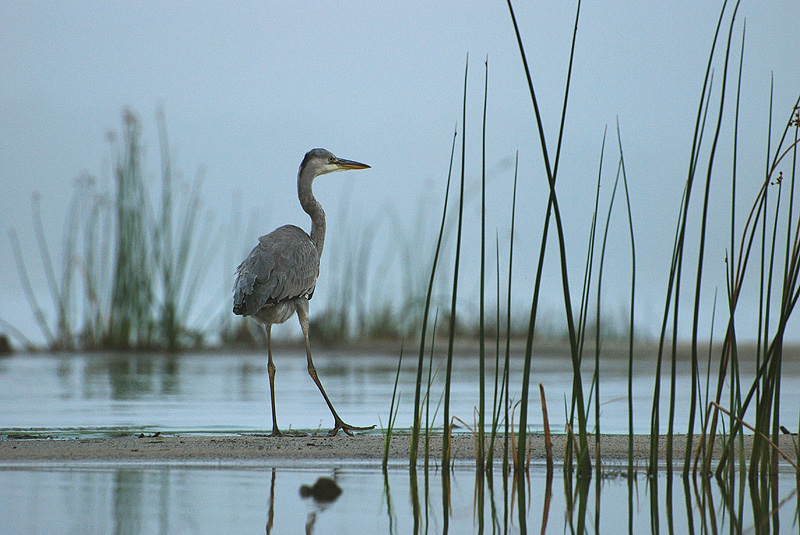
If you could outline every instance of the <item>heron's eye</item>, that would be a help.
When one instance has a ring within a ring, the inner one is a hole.
[[[331,163],[333,163],[337,160],[336,159],[334,156],[330,156],[328,160],[330,164]]]

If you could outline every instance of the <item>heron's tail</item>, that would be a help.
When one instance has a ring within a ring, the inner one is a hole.
[[[239,270],[237,276],[234,286],[233,307],[233,313],[237,315],[246,316],[251,314],[255,311],[248,311],[248,299],[252,294],[256,278],[255,274]]]
[[[248,310],[248,294],[241,290],[241,288],[237,288],[234,294],[233,313],[237,315],[246,316],[251,315],[254,311],[252,310]]]

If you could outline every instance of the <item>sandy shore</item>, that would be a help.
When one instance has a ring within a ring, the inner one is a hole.
[[[157,462],[197,462],[228,463],[279,460],[289,461],[328,460],[379,462],[383,457],[384,437],[373,436],[292,436],[276,437],[254,436],[161,436],[55,439],[0,439],[0,464],[82,461],[113,462],[146,461]],[[622,463],[627,459],[628,437],[624,435],[604,435],[601,440],[601,455],[606,463]],[[475,442],[472,436],[461,435],[453,437],[452,458],[465,461],[474,459]],[[402,461],[408,459],[410,450],[410,436],[395,436],[391,441],[390,456],[393,460]],[[531,440],[531,459],[542,462],[545,458],[544,435],[532,435]],[[646,461],[649,449],[649,436],[635,436],[634,441],[634,456],[641,461]],[[553,455],[556,463],[562,462],[566,440],[564,435],[553,436]],[[674,436],[674,457],[682,461],[686,440],[686,436]],[[794,457],[793,436],[781,436],[781,447],[790,457]],[[441,456],[442,436],[431,439],[431,457],[438,460]],[[660,458],[665,459],[666,439],[662,436],[659,442]],[[502,457],[502,437],[495,444],[495,458]],[[746,437],[744,449],[749,450],[752,437]]]

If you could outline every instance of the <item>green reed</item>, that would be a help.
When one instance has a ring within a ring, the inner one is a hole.
[[[740,3],[736,2],[730,19],[719,100],[717,120],[710,152],[708,159],[701,218],[700,241],[698,248],[698,256],[692,325],[691,357],[692,383],[691,388],[690,409],[684,465],[684,474],[688,473],[693,441],[696,409],[698,378],[698,350],[699,322],[702,280],[704,260],[708,209],[710,195],[712,172],[723,121],[723,111],[725,107],[726,91],[728,86],[727,77],[731,55],[731,44],[736,16]],[[671,450],[667,456],[668,466],[671,461]],[[668,445],[671,449],[671,434],[668,438]]]
[[[496,284],[495,291],[496,295],[495,322],[495,355],[494,378],[494,386],[492,406],[491,412],[492,418],[488,450],[489,454],[486,457],[484,465],[487,471],[491,471],[493,467],[494,455],[494,447],[497,434],[501,407],[504,391],[505,383],[500,379],[505,372],[501,375],[500,366],[500,359],[501,351],[500,347],[502,334],[501,317],[501,292],[500,283],[501,279],[499,234],[496,231],[495,238],[495,270]]]
[[[13,228],[10,228],[9,235],[12,249],[23,290],[33,311],[36,320],[47,341],[48,345],[55,346],[55,337],[46,319],[45,315],[36,298],[25,266],[18,237]]]
[[[737,169],[738,157],[739,115],[741,100],[741,87],[745,48],[746,26],[746,20],[742,28],[742,32],[738,70],[733,129],[733,149],[731,171],[730,249],[731,255],[735,248],[736,224],[735,226],[736,207]],[[730,376],[731,384],[729,400],[731,410],[734,411],[741,407],[741,386],[738,353],[735,334],[735,327],[731,328],[732,338],[730,357]],[[740,469],[744,472],[746,464],[743,448],[743,436],[740,435],[738,441],[742,451],[739,456]],[[735,275],[732,261],[726,272],[726,286],[730,289],[730,282]],[[735,468],[734,463],[730,463],[730,470],[729,474],[732,481],[735,477]],[[735,420],[732,412],[729,419],[729,428],[732,428]],[[705,405],[709,406],[709,396],[707,392]],[[705,430],[708,422],[704,420],[702,425]],[[708,372],[710,376],[711,368],[709,359],[709,367]],[[732,442],[737,437],[731,437]]]
[[[61,262],[62,266],[60,281],[56,275],[51,253],[45,234],[41,214],[41,196],[37,191],[32,198],[32,220],[34,233],[39,254],[56,317],[54,330],[48,325],[45,314],[37,300],[25,265],[19,240],[13,228],[8,230],[12,248],[23,289],[48,346],[53,349],[72,350],[75,346],[73,331],[75,272],[73,261],[76,245],[75,237],[83,205],[74,194],[68,209],[63,233]],[[90,180],[83,176],[76,180],[76,190],[81,191]]]
[[[602,312],[601,302],[602,288],[602,281],[610,223],[617,191],[622,173],[623,160],[620,156],[616,175],[610,199],[608,203],[608,209],[602,239],[598,275],[596,299],[595,359],[595,415],[596,437],[596,477],[601,478],[600,466],[601,453],[600,448],[601,429],[600,422],[600,373],[601,333],[600,327]],[[631,381],[632,355],[632,340],[633,334],[631,326],[629,353],[629,398],[628,403],[632,403]],[[632,469],[632,423],[629,422],[629,469]],[[629,406],[629,418],[632,418],[632,408]],[[600,177],[598,172],[598,190],[600,182]],[[605,134],[604,132],[603,149],[605,145]],[[599,167],[602,168],[602,155]],[[633,301],[630,308],[633,310]]]
[[[46,280],[56,311],[55,331],[50,328],[32,291],[26,294],[49,347],[56,349],[92,349],[161,348],[172,350],[199,342],[204,332],[189,328],[190,318],[196,309],[195,300],[221,236],[206,219],[201,226],[199,218],[201,178],[195,179],[185,202],[174,203],[173,173],[163,113],[157,115],[161,147],[162,181],[160,209],[154,213],[144,181],[140,122],[132,111],[124,109],[121,148],[114,145],[115,135],[108,136],[117,151],[112,173],[114,197],[97,190],[95,177],[81,176],[76,182],[76,188],[68,208],[62,241],[61,276],[58,281],[41,221],[38,194],[33,197],[33,226]],[[23,288],[31,288],[16,234],[11,232],[12,244]],[[198,235],[205,236],[202,249],[198,243]],[[84,319],[75,321],[79,312]]]
[[[570,293],[564,232],[557,196],[555,188],[566,114],[580,11],[580,0],[578,2],[563,101],[562,111],[554,161],[552,167],[542,120],[525,50],[510,0],[507,1],[527,81],[535,116],[543,161],[550,191],[543,232],[532,301],[529,327],[526,348],[521,398],[519,450],[520,457],[518,466],[522,466],[527,428],[527,407],[532,346],[543,266],[551,213],[555,222],[557,234],[564,304],[573,370],[573,396],[578,412],[578,434],[579,446],[578,475],[589,476],[591,472],[591,462],[589,458],[584,397],[580,367],[579,342],[575,327]]]
[[[394,427],[399,410],[400,404],[400,396],[397,391],[398,387],[403,357],[403,346],[401,346],[396,373],[387,425],[384,436],[384,448],[382,464],[383,470],[387,469],[391,443]]]
[[[485,357],[485,267],[486,245],[485,241],[486,227],[486,127],[488,96],[488,56],[485,62],[484,104],[483,111],[482,138],[481,173],[481,233],[479,303],[479,401],[477,431],[476,463],[477,469],[482,469],[485,463],[485,396]]]
[[[145,225],[149,218],[146,193],[141,170],[140,124],[134,114],[128,110],[124,115],[123,136],[124,152],[120,155],[115,174],[117,193],[117,202],[115,206],[117,232],[113,266],[110,312],[104,345],[119,349],[130,347],[144,347],[152,345],[154,328],[152,315],[154,282],[150,276],[151,268],[151,250]]]
[[[759,388],[766,376],[768,385],[776,380],[776,375],[779,371],[779,363],[782,353],[783,333],[798,296],[797,281],[797,272],[800,266],[797,258],[800,254],[799,248],[800,232],[795,230],[790,234],[792,244],[788,261],[785,267],[780,311],[775,332],[766,347],[764,357],[758,367],[753,383],[738,409],[731,425],[731,436],[735,436],[741,429],[743,422],[741,418],[755,395],[757,402],[763,398]],[[784,149],[782,140],[772,164],[752,209],[743,233],[736,273],[737,277],[733,286],[733,297],[738,298],[752,243],[757,231],[756,224],[750,224],[760,220],[759,214],[765,208],[766,192],[779,161],[790,152],[794,152],[796,143]],[[720,459],[717,473],[721,474],[732,448],[733,440],[729,442]],[[718,406],[712,412],[709,435],[713,436],[716,425]],[[706,470],[710,470],[710,454],[707,453],[705,461]],[[720,398],[720,389],[718,385],[716,400]],[[756,418],[764,418],[763,414]],[[761,440],[758,435],[755,440]],[[755,460],[751,456],[751,463]],[[800,102],[800,97],[795,105]],[[791,180],[795,178],[793,173]]]
[[[453,351],[454,347],[456,324],[456,311],[458,288],[458,280],[461,249],[461,244],[463,217],[465,174],[466,150],[465,142],[466,134],[466,113],[468,69],[468,56],[467,58],[464,77],[464,90],[462,112],[462,130],[461,171],[460,190],[458,202],[458,213],[456,243],[449,323],[449,335],[446,368],[443,414],[444,420],[444,435],[442,453],[442,465],[444,473],[449,473],[450,466],[451,444],[450,392],[451,386]]]
[[[625,196],[628,231],[630,241],[631,261],[630,274],[631,274],[629,307],[630,311],[628,326],[628,374],[627,378],[628,408],[628,474],[630,479],[634,476],[633,443],[633,364],[635,329],[635,309],[636,283],[636,257],[635,236],[625,163],[619,120],[617,118],[617,137],[619,152],[619,167],[622,177],[623,188]]]
[[[698,165],[707,112],[710,101],[710,89],[712,78],[712,65],[715,54],[717,41],[724,19],[727,4],[725,0],[719,16],[709,55],[697,113],[689,163],[689,169],[682,199],[669,275],[657,358],[655,391],[651,416],[651,440],[648,473],[653,476],[657,470],[658,459],[657,446],[659,431],[659,410],[661,373],[667,329],[671,308],[672,334],[670,365],[670,404],[668,424],[666,453],[668,474],[671,474],[672,463],[674,410],[676,391],[677,338],[680,296],[686,233],[689,222],[689,207]],[[705,233],[712,166],[721,125],[724,102],[728,56],[730,51],[730,39],[722,85],[718,121],[707,170],[705,194],[702,215],[701,236],[698,255],[698,267],[695,291],[693,323],[695,327],[698,320],[703,261],[705,246]],[[697,332],[696,327],[692,335],[692,377],[689,426],[692,430],[694,423],[694,408],[696,400]],[[732,30],[735,17],[735,9],[730,21],[730,29]],[[691,448],[691,435],[687,447]]]
[[[582,362],[588,319],[589,303],[592,281],[595,243],[597,235],[597,220],[602,172],[602,163],[605,150],[605,140],[606,134],[604,129],[603,142],[601,148],[600,162],[595,190],[595,199],[589,231],[589,235],[584,266],[582,289],[580,295],[580,305],[578,313],[578,348],[579,362]],[[577,401],[575,396],[571,397],[568,422],[573,429]],[[590,405],[597,383],[597,366],[592,378],[588,399]],[[567,457],[564,469],[572,471],[572,464],[571,457]],[[599,317],[595,324],[599,330]],[[599,412],[599,403],[595,403],[596,408]],[[595,466],[599,470],[599,463]]]
[[[772,295],[772,280],[774,273],[774,266],[776,239],[780,209],[782,186],[782,182],[777,184],[778,190],[774,210],[771,236],[768,239],[768,210],[762,211],[760,237],[759,306],[757,338],[757,366],[760,360],[762,348],[765,357],[768,350],[766,345],[770,335],[769,331],[770,323],[770,306]],[[765,374],[762,378],[761,383],[762,389],[756,399],[756,437],[769,435],[769,423],[771,415],[771,408],[775,385],[772,377],[779,379],[780,375]],[[754,476],[769,469],[768,462],[768,456],[762,454],[767,447],[762,440],[755,440],[751,459],[759,459],[760,462],[750,462],[750,477]],[[770,102],[768,116],[766,160],[768,166],[771,146],[771,135],[773,115],[773,86],[771,82],[770,93]],[[765,190],[765,202],[768,202],[769,188]],[[775,358],[773,362],[780,364],[780,358]],[[767,166],[765,175],[770,171]]]
[[[791,172],[792,182],[792,198],[794,198],[795,177],[797,176],[797,163],[798,159],[797,148],[800,141],[800,110],[796,109],[792,121],[794,124],[794,141],[792,145],[792,167]],[[800,444],[795,440],[795,448],[797,455],[797,464],[800,465]],[[798,422],[798,428],[800,431],[800,422]],[[800,416],[800,411],[797,412]]]
[[[446,220],[456,141],[458,133],[454,133],[451,150],[443,206],[441,222],[432,264],[428,286],[426,295],[420,332],[420,343],[417,367],[414,408],[414,421],[411,434],[410,455],[409,464],[412,469],[416,467],[417,453],[421,423],[421,389],[425,350],[426,336],[435,277],[439,259]],[[430,390],[430,378],[429,376],[428,393]]]
[[[157,302],[156,319],[159,326],[159,345],[171,352],[196,341],[202,332],[192,332],[187,321],[196,309],[196,301],[212,261],[220,248],[222,235],[214,229],[213,220],[209,214],[200,224],[202,202],[200,196],[204,176],[200,172],[192,182],[186,200],[175,207],[172,160],[168,142],[166,120],[162,110],[157,115],[161,150],[162,176],[160,223],[156,222],[153,227],[153,261],[159,268],[161,286]],[[201,317],[213,318],[218,308],[214,307]],[[179,223],[175,226],[174,219],[177,214]],[[204,246],[200,247],[200,239]]]
[[[742,34],[733,128],[734,154],[731,175],[731,247],[726,259],[728,319],[717,373],[712,375],[713,327],[716,317],[716,293],[706,366],[705,388],[701,387],[699,330],[709,226],[712,185],[730,85],[728,74],[733,59],[732,42],[739,2],[729,12],[727,0],[722,6],[710,50],[697,111],[685,185],[678,212],[656,359],[653,407],[651,411],[648,475],[657,473],[659,462],[660,410],[662,366],[669,365],[669,413],[667,423],[667,473],[672,471],[675,411],[677,395],[678,330],[682,296],[692,261],[694,277],[690,295],[693,327],[690,346],[690,382],[688,386],[689,416],[683,467],[684,476],[689,471],[696,451],[695,468],[708,475],[720,411],[730,413],[718,472],[726,467],[735,442],[742,444],[741,427],[748,425],[742,417],[752,401],[756,407],[756,435],[750,467],[751,474],[774,471],[779,452],[773,444],[778,444],[782,350],[785,327],[800,294],[800,223],[793,209],[795,160],[790,177],[784,177],[777,165],[786,158],[795,158],[799,123],[796,106],[773,156],[768,160],[766,178],[752,205],[737,251],[735,238],[738,123],[744,48],[744,30]],[[600,478],[600,414],[603,278],[611,219],[618,194],[624,193],[630,254],[630,314],[627,327],[628,363],[628,478],[635,474],[633,443],[633,353],[635,337],[636,265],[635,234],[620,126],[617,120],[618,163],[602,231],[597,220],[606,137],[604,132],[597,181],[597,193],[587,249],[583,283],[577,315],[573,314],[566,264],[564,234],[555,186],[571,76],[580,7],[578,3],[556,152],[552,167],[536,95],[512,6],[508,3],[526,75],[541,143],[541,150],[550,189],[528,323],[522,379],[518,444],[512,444],[516,470],[526,469],[527,408],[532,356],[545,250],[552,216],[558,242],[564,305],[572,360],[573,382],[571,399],[565,401],[570,444],[565,454],[565,472],[571,473],[574,446],[578,477],[591,476],[585,413],[594,401],[595,436],[598,446],[595,476]],[[502,417],[505,421],[504,472],[508,466],[509,441],[514,442],[508,371],[510,358],[512,265],[518,167],[515,163],[506,311],[506,352],[501,381],[500,243],[496,237],[497,301],[494,398],[491,409],[490,452],[493,448]],[[485,312],[486,242],[486,131],[488,100],[488,61],[485,76],[482,140],[480,298],[478,333],[480,367],[476,433],[476,464],[491,469],[492,459],[485,451],[486,405],[486,319]],[[756,376],[748,391],[742,395],[735,317],[748,265],[760,260],[760,271],[755,274],[759,289],[758,358]],[[449,322],[450,326],[444,390],[444,435],[443,466],[449,466],[451,421],[449,405],[464,200],[465,142],[462,136],[461,189]],[[411,460],[414,467],[424,399],[430,402],[432,360],[429,364],[428,392],[422,396],[422,378],[426,340],[425,329],[431,304],[431,294],[445,226],[447,195],[428,290],[420,347]],[[591,292],[596,292],[594,336],[594,374],[585,403],[581,369],[583,349],[588,333]],[[720,54],[724,63],[715,94],[712,66]],[[702,189],[698,220],[694,220],[692,200],[697,185]],[[730,385],[730,410],[722,408],[721,401],[726,380]],[[699,404],[702,435],[697,451],[694,436]],[[685,247],[693,232],[697,232],[696,256]],[[462,120],[466,123],[467,68],[465,72]],[[449,190],[455,147],[454,138],[446,194]],[[787,131],[794,126],[795,142],[787,141]],[[781,231],[786,233],[784,251],[780,250]],[[769,195],[769,183],[776,185],[777,195]],[[669,482],[666,497],[671,500],[673,489]],[[601,239],[595,268],[597,237]],[[710,387],[714,376],[717,380],[716,392]],[[780,294],[779,313],[773,312]]]
[[[756,374],[752,384],[735,413],[736,418],[732,421],[730,434],[733,438],[740,432],[743,424],[742,418],[750,403],[755,397],[757,424],[761,425],[761,433],[756,435],[753,454],[750,459],[751,463],[762,463],[760,470],[751,468],[751,473],[769,471],[774,471],[775,455],[762,440],[762,435],[772,434],[775,439],[777,428],[768,424],[773,418],[777,421],[778,415],[775,411],[775,386],[778,382],[781,366],[784,332],[800,293],[798,278],[800,274],[800,218],[787,220],[787,246],[782,278],[781,299],[775,330],[764,342],[764,355],[757,367]],[[792,155],[792,174],[788,178],[793,183],[795,179],[797,136],[798,123],[795,119],[795,114],[800,101],[798,97],[777,147],[769,161],[767,173],[748,216],[742,235],[731,294],[732,307],[737,303],[741,290],[753,243],[759,233],[759,224],[765,221],[762,214],[766,212],[769,186],[779,186],[785,179],[777,167],[787,155]],[[733,441],[729,441],[720,458],[716,474],[722,473],[732,451]],[[713,438],[716,429],[718,410],[717,406],[710,412],[709,437]],[[787,144],[787,134],[792,127],[795,131],[795,141]],[[704,469],[710,471],[710,452],[706,453]],[[718,406],[722,388],[718,383],[715,402]],[[722,349],[730,352],[730,342]],[[767,463],[767,455],[773,459]]]
[[[435,350],[436,333],[438,324],[438,309],[433,322],[431,337],[431,346],[428,366],[428,370],[425,395],[422,401],[425,405],[425,426],[424,449],[425,454],[424,459],[424,466],[427,471],[430,460],[430,441],[432,430],[432,424],[436,419],[438,412],[443,400],[444,395],[443,391],[434,410],[432,415],[430,410],[431,394],[431,389],[436,375],[439,373],[439,365],[434,372],[433,365]]]
[[[510,362],[511,322],[512,294],[512,280],[514,249],[514,244],[518,173],[518,165],[519,155],[517,150],[515,157],[514,180],[512,194],[512,202],[509,243],[508,277],[507,284],[506,307],[506,342],[505,347],[503,380],[504,388],[504,420],[505,424],[504,433],[503,462],[503,469],[506,474],[509,469],[509,462],[508,458],[510,433],[514,433],[510,425],[510,418],[511,406],[509,394],[510,386],[509,368]]]

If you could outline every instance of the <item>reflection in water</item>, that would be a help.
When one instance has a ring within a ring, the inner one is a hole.
[[[359,465],[316,467],[299,467],[117,466],[100,464],[59,468],[38,465],[0,467],[0,488],[4,489],[0,506],[0,533],[193,533],[264,532],[266,519],[266,533],[295,533],[303,531],[318,533],[352,533],[355,519],[362,533],[434,534],[447,533],[630,533],[776,533],[797,529],[797,479],[788,473],[765,479],[752,480],[737,473],[725,479],[667,477],[664,473],[652,478],[606,473],[602,478],[578,479],[560,470],[549,472],[538,466],[515,482],[497,469],[477,472],[474,467],[382,470]],[[342,491],[333,501],[313,498],[322,478],[330,478],[331,470],[335,471],[334,485]],[[297,490],[303,482],[315,482],[304,499]]]
[[[413,526],[413,533],[419,533],[422,519],[418,487],[417,469],[409,469],[409,482],[411,490],[410,497],[412,510]],[[388,471],[384,469],[385,484],[388,486]]]
[[[548,469],[546,482],[545,497],[543,506],[543,510],[541,528],[541,533],[545,533],[546,531],[549,515],[552,494],[553,472],[551,469]]]
[[[659,533],[659,520],[660,516],[659,507],[659,497],[658,486],[659,478],[649,478],[647,482],[650,487],[649,498],[650,496],[650,511],[651,533]]]
[[[607,475],[600,479],[576,478],[569,472],[563,473],[564,503],[552,505],[553,470],[546,470],[543,484],[537,472],[525,476],[523,481],[479,469],[474,471],[471,526],[465,526],[463,517],[453,511],[464,508],[461,502],[454,504],[451,477],[455,472],[442,470],[441,503],[441,528],[436,527],[427,514],[436,510],[426,487],[420,499],[417,470],[409,471],[410,497],[414,534],[448,533],[455,521],[459,533],[471,527],[473,533],[533,533],[532,527],[538,515],[539,533],[547,533],[552,506],[564,513],[564,526],[550,526],[554,532],[585,533],[624,533],[624,524],[629,534],[649,532],[653,534],[662,534],[662,521],[666,522],[664,533],[780,533],[782,519],[795,527],[798,510],[797,482],[791,473],[772,478],[752,479],[733,476],[729,479],[659,477],[642,480],[649,497],[649,509],[640,510],[633,505],[639,502],[639,478],[634,475]],[[620,491],[623,487],[627,492],[627,522],[622,524]],[[601,516],[601,497],[604,488],[611,496],[605,502],[610,510]],[[682,508],[675,508],[673,499],[675,490],[683,493]],[[494,490],[499,478],[503,488],[503,497],[498,497]],[[779,487],[781,482],[788,485],[788,491],[782,496]],[[389,491],[389,477],[384,471],[385,492]],[[541,491],[543,495],[541,500],[532,498]],[[509,481],[513,500],[508,500]],[[658,490],[661,483],[666,483],[663,493]],[[427,480],[428,470],[422,469]],[[750,497],[749,504],[745,500],[746,495]],[[514,515],[515,501],[518,511]]]
[[[322,477],[317,479],[313,486],[301,485],[299,493],[304,498],[310,497],[318,504],[323,507],[337,499],[341,495],[342,490],[332,478]]]
[[[443,534],[447,534],[449,530],[449,520],[452,515],[451,486],[451,477],[450,470],[446,469],[441,469],[442,481],[442,486],[441,490],[442,500]]]
[[[382,469],[384,485],[383,494],[386,502],[387,514],[389,525],[389,534],[395,534],[395,518],[392,503],[389,479],[388,468],[384,465]]]
[[[317,514],[326,510],[328,506],[338,499],[343,491],[333,478],[325,477],[319,477],[312,486],[304,484],[299,487],[299,495],[303,500],[310,498],[314,507],[307,514],[304,525],[306,534],[312,534],[317,520]],[[273,533],[275,518],[276,478],[279,469],[272,467],[267,504],[267,516],[266,531],[267,535]]]
[[[363,533],[619,533],[773,533],[796,528],[795,516],[798,510],[797,482],[792,474],[750,481],[745,472],[728,472],[720,479],[673,478],[663,473],[653,478],[616,474],[610,466],[601,478],[576,480],[571,475],[534,466],[529,475],[517,479],[499,467],[481,472],[461,464],[444,471],[426,457],[423,469],[383,471],[362,465],[222,467],[85,465],[63,467],[44,465],[0,466],[0,533],[54,532],[87,533],[261,532],[266,525],[267,533],[296,533],[306,526],[318,533],[352,532],[352,519],[359,518]],[[0,360],[0,430],[59,435],[60,430],[73,430],[75,435],[118,432],[259,432],[268,427],[268,386],[264,354],[250,355],[56,355],[16,356]],[[340,360],[330,353],[317,363],[353,419],[374,421],[390,404],[391,390],[384,387],[395,380],[396,357]],[[293,428],[316,430],[320,422],[307,416],[324,410],[313,383],[307,380],[305,355],[284,358],[280,363],[286,389],[276,395],[299,401],[291,404]],[[329,475],[333,468],[342,493],[322,515],[317,505],[298,495],[298,485]],[[461,362],[453,383],[453,414],[470,414],[475,401],[473,360]],[[786,397],[781,399],[782,420],[794,420],[800,397],[800,363],[785,363],[795,370],[783,378]],[[650,367],[636,376],[636,406],[649,408],[636,416],[637,429],[649,429]],[[604,431],[614,432],[615,422],[627,422],[626,407],[612,401],[604,404]],[[624,373],[604,377],[603,393],[611,399],[627,391]],[[570,384],[571,374],[563,378],[557,368],[541,370],[540,380],[549,385]],[[403,369],[400,384],[414,384],[415,370]],[[409,427],[411,415],[401,410],[396,427]]]
[[[271,477],[269,494],[268,501],[268,509],[266,529],[266,534],[269,535],[272,533],[272,529],[274,520],[274,499],[276,472],[277,470],[274,466],[271,471]]]
[[[693,531],[694,523],[694,513],[692,503],[690,482],[696,482],[696,479],[682,478],[684,498],[684,505],[687,515],[687,524]],[[737,524],[733,522],[734,518],[731,518],[731,524],[734,528]],[[734,530],[732,531],[740,533],[742,530]],[[725,491],[721,489],[724,495]],[[629,504],[629,512],[631,506]]]
[[[143,475],[140,471],[130,470],[120,470],[115,474],[113,492],[114,498],[113,509],[115,522],[114,529],[114,534],[142,533],[141,518],[138,513],[143,507],[144,492]]]
[[[325,477],[319,477],[313,486],[301,485],[299,493],[302,498],[312,498],[316,508],[308,513],[305,526],[306,535],[313,534],[317,516],[317,512],[322,512],[341,495],[342,490],[333,479]]]

